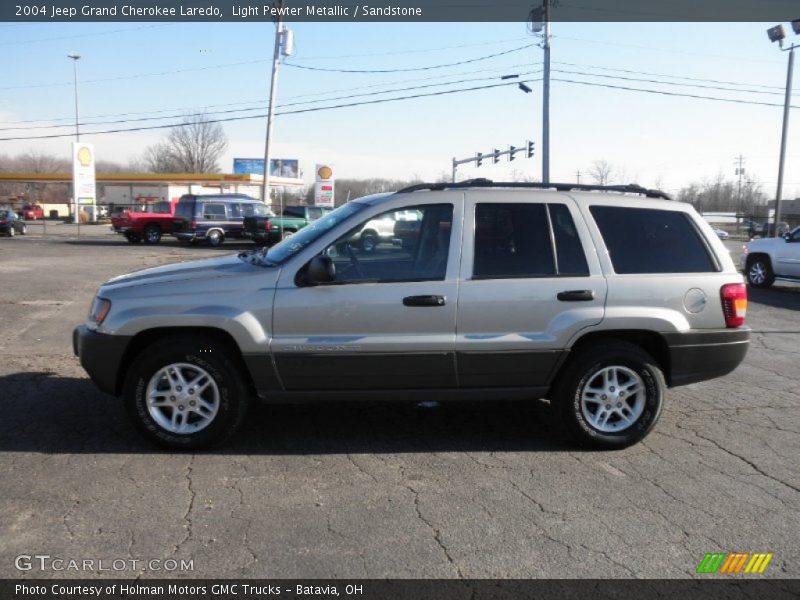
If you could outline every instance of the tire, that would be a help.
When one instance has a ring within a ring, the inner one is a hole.
[[[16,233],[15,229],[12,223],[9,227],[8,231],[8,235],[9,237],[13,237],[17,234]]]
[[[579,444],[597,448],[624,448],[642,440],[654,427],[661,413],[666,387],[664,376],[656,361],[640,347],[624,341],[608,340],[601,343],[592,344],[578,350],[559,375],[553,398],[559,409],[564,425]],[[629,387],[640,390],[624,397]],[[616,373],[616,377],[606,379],[605,374]]]
[[[167,342],[160,341],[144,349],[133,362],[123,383],[123,401],[129,417],[140,433],[156,444],[173,449],[190,450],[210,447],[224,442],[238,430],[246,415],[249,398],[244,372],[233,358],[234,350],[209,338],[198,336],[180,336]],[[186,385],[200,377],[200,385],[207,384],[200,394],[193,388]],[[152,393],[158,394],[156,400],[161,406],[149,406],[148,399]],[[167,371],[170,367],[173,373],[171,382]]]
[[[26,235],[27,233],[27,226],[25,225],[23,225],[20,233],[22,234],[20,235]]]
[[[145,227],[143,234],[143,239],[146,244],[157,244],[160,242],[162,235],[161,228],[157,225],[152,224]]]
[[[745,275],[749,284],[754,287],[761,288],[769,288],[774,282],[775,278],[769,258],[761,255],[759,256],[749,257],[746,263]]]
[[[371,231],[367,231],[362,234],[359,241],[359,246],[361,251],[368,254],[374,252],[379,242],[379,237],[376,232]]]
[[[217,247],[221,245],[224,241],[224,235],[218,230],[211,230],[206,236],[207,241],[209,245],[213,247]]]

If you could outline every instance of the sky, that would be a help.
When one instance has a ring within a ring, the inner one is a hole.
[[[540,40],[521,23],[294,23],[295,54],[279,67],[273,158],[297,158],[309,181],[316,163],[332,164],[338,178],[436,179],[450,174],[451,160],[535,140],[536,156],[459,167],[458,178],[485,177],[496,180],[541,177],[542,88]],[[788,53],[768,41],[765,31],[772,23],[554,23],[552,28],[551,181],[588,182],[593,162],[605,159],[615,170],[614,183],[636,183],[673,192],[688,184],[722,176],[735,180],[735,159],[742,154],[747,175],[757,180],[771,198],[775,193]],[[79,52],[78,82],[82,140],[95,143],[98,160],[126,161],[140,157],[148,145],[163,139],[167,129],[107,134],[91,132],[176,123],[181,115],[202,110],[221,118],[264,115],[268,93],[274,30],[272,23],[115,23],[0,23],[0,44],[7,50],[0,85],[0,138],[25,137],[21,140],[0,140],[0,154],[11,155],[31,150],[49,152],[68,158],[72,137],[36,140],[33,136],[74,133],[73,64],[66,54]],[[231,173],[233,157],[263,157],[265,118],[223,122],[230,144],[220,166]],[[513,85],[374,104],[291,114],[286,112],[356,102],[499,84],[501,76],[516,74],[533,90],[526,94]],[[800,197],[800,115],[791,115],[783,197]],[[627,90],[623,87],[738,101],[731,102]],[[794,106],[800,106],[800,74],[795,79]],[[377,73],[342,73],[335,70],[386,71]],[[759,101],[776,106],[742,104]]]

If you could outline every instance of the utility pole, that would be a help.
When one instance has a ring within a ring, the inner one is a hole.
[[[281,41],[283,29],[282,14],[283,0],[278,0],[277,5],[277,17],[275,34],[274,49],[270,89],[264,157],[264,162],[262,188],[261,198],[265,203],[269,203],[270,156],[271,146],[271,140],[274,116],[274,108],[277,89],[278,73],[280,61],[281,49]]]
[[[76,52],[72,52],[66,56],[73,60],[74,101],[75,109],[75,130],[76,142],[80,142],[79,121],[79,103],[78,94],[77,71],[77,63],[81,56]],[[73,223],[78,224],[78,231],[80,234],[80,218],[77,191],[73,180],[72,188],[73,204]]]
[[[578,170],[576,172],[576,183],[579,184],[581,183],[581,172],[582,171]]]
[[[736,159],[737,167],[735,173],[738,177],[737,194],[737,215],[736,219],[737,225],[737,233],[740,233],[741,221],[740,216],[742,212],[742,179],[745,171],[743,166],[744,162],[744,157],[740,154]]]
[[[782,132],[780,151],[779,168],[777,187],[776,192],[775,213],[774,228],[775,226],[774,236],[779,237],[779,225],[781,217],[781,206],[783,187],[784,172],[786,149],[788,133],[788,124],[790,111],[793,75],[794,51],[797,45],[792,45],[789,51],[785,97]]]
[[[543,14],[544,18],[543,45],[544,56],[543,67],[543,97],[542,102],[543,109],[542,140],[542,182],[549,185],[550,179],[550,114],[550,13],[550,0],[543,0]]]

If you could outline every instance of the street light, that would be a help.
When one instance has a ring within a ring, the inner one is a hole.
[[[75,117],[76,142],[80,140],[79,125],[79,113],[78,96],[77,73],[77,61],[82,57],[74,51],[66,56],[73,60],[74,88]]]
[[[79,124],[79,111],[78,96],[77,73],[77,61],[82,57],[76,52],[72,52],[66,56],[73,60],[74,90],[75,116],[75,127],[76,141],[80,141]],[[73,223],[80,224],[78,205],[77,192],[74,181],[73,182],[72,190],[73,200]]]
[[[776,195],[774,225],[774,233],[775,237],[779,236],[778,226],[781,218],[781,204],[783,189],[784,168],[788,130],[788,124],[791,99],[794,53],[795,48],[800,47],[800,44],[793,44],[787,48],[784,48],[785,31],[782,25],[777,25],[767,30],[769,41],[778,43],[782,51],[789,51],[783,120],[779,164],[779,168]],[[792,28],[795,34],[800,34],[800,19],[791,22]]]

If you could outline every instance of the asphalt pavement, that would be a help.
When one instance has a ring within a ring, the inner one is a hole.
[[[131,245],[101,226],[83,227],[79,237],[72,226],[33,227],[29,234],[0,242],[0,577],[200,577],[369,578],[692,577],[706,552],[773,552],[765,577],[800,577],[800,305],[800,286],[778,285],[769,290],[751,290],[748,323],[755,331],[745,364],[725,378],[670,390],[659,426],[643,443],[621,451],[582,451],[566,442],[547,402],[464,403],[429,407],[389,404],[329,404],[254,408],[241,434],[230,445],[210,453],[174,454],[158,450],[141,439],[130,426],[119,401],[95,389],[71,352],[71,328],[83,321],[96,288],[109,277],[138,268],[222,254],[251,246],[188,247],[169,240],[157,246]],[[69,559],[121,560],[132,566],[118,571],[18,570],[16,556],[40,554]],[[193,561],[192,568],[165,573],[141,565],[173,558]]]

